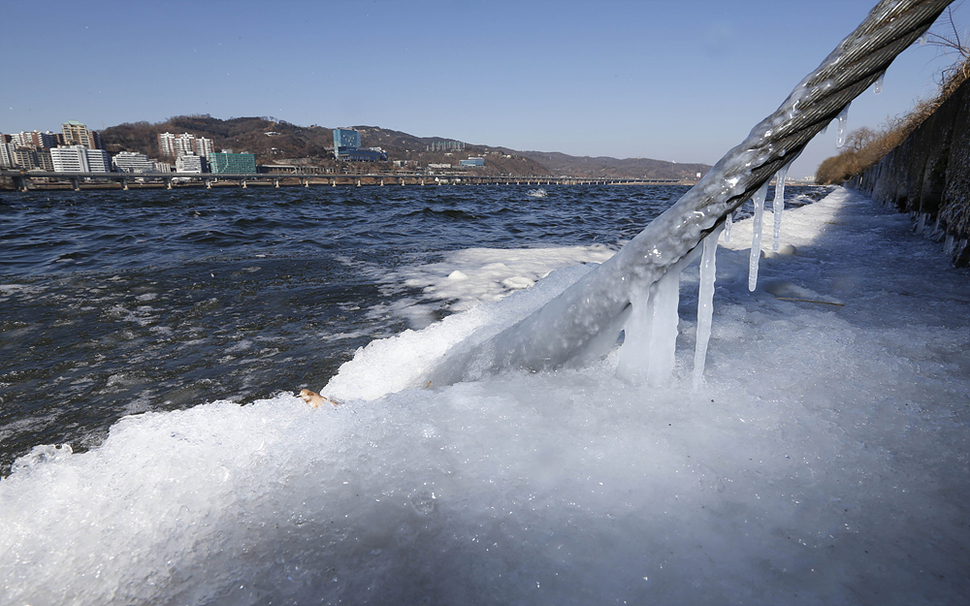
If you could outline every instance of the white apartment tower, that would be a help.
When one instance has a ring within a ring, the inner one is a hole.
[[[213,143],[211,139],[196,136],[190,133],[185,133],[178,135],[166,132],[158,134],[159,156],[164,157],[177,158],[180,156],[193,154],[205,157],[214,151]]]
[[[80,144],[75,146],[58,147],[50,150],[53,167],[55,172],[110,172],[111,161],[106,151],[98,149],[89,149]]]
[[[8,168],[16,166],[14,151],[15,153],[15,144],[4,142],[0,137],[0,167]]]

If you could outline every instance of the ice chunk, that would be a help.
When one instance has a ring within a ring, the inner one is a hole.
[[[754,212],[752,228],[752,241],[749,262],[749,274],[748,285],[749,291],[754,291],[757,286],[757,282],[761,250],[764,203],[767,191],[767,182],[753,195],[752,200],[754,207]]]

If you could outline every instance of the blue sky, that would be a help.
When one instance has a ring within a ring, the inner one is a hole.
[[[0,114],[0,132],[59,129],[64,120],[78,120],[95,129],[140,120],[159,122],[176,115],[206,113],[216,117],[271,116],[300,125],[336,127],[362,124],[515,149],[712,163],[740,141],[758,121],[776,109],[803,76],[816,67],[866,15],[876,0],[671,1],[509,2],[503,0],[254,2],[65,2],[7,0],[4,10],[6,59],[0,65],[4,90]],[[932,95],[936,75],[949,61],[929,45],[908,49],[889,70],[882,94],[865,93],[850,108],[848,127],[875,126],[911,107],[916,99]],[[811,175],[820,161],[836,152],[834,127],[814,141],[792,169],[792,176]]]

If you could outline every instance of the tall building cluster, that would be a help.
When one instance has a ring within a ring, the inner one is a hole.
[[[34,131],[0,135],[0,168],[69,173],[104,172],[153,173],[171,172],[173,167],[180,173],[256,173],[255,155],[246,153],[234,153],[230,150],[215,151],[213,140],[190,133],[175,134],[166,132],[158,135],[160,160],[155,160],[142,153],[125,151],[110,155],[104,148],[100,133],[88,129],[84,124],[77,121],[64,122],[60,133]]]
[[[177,172],[208,172],[207,167],[209,155],[215,152],[212,140],[189,133],[175,134],[166,132],[158,134],[159,155],[164,158],[175,160]]]
[[[107,172],[111,170],[111,159],[103,148],[100,133],[91,131],[82,123],[75,121],[68,121],[63,124],[61,133],[32,131],[13,134],[0,134],[0,167],[53,172]]]

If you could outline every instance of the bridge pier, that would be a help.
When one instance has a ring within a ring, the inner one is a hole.
[[[71,180],[72,188],[75,192],[80,190],[80,182],[78,178],[73,178]]]

